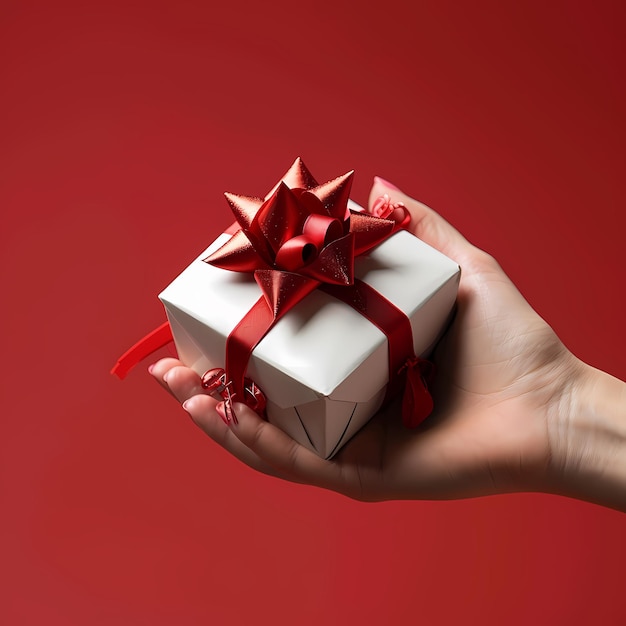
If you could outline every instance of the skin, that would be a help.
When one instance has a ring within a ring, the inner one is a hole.
[[[434,391],[435,411],[418,430],[403,428],[397,406],[377,415],[329,462],[318,457],[238,402],[233,407],[238,423],[225,423],[225,406],[203,392],[198,375],[175,359],[163,359],[149,368],[156,380],[180,401],[195,423],[211,438],[252,468],[281,478],[333,490],[359,500],[370,501],[397,499],[452,499],[518,491],[540,491],[570,496],[626,511],[626,384],[581,362],[568,351],[548,324],[532,309],[492,256],[470,244],[463,236],[434,211],[403,193],[377,177],[370,193],[370,204],[383,193],[406,205],[412,216],[410,231],[460,264],[462,272],[455,320],[433,354],[438,373]]]

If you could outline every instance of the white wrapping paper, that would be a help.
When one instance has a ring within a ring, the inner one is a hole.
[[[352,308],[318,290],[310,294],[279,321],[254,350],[247,372],[267,397],[267,419],[281,428],[297,441],[325,458],[330,458],[368,421],[381,405],[388,380],[387,341],[384,334]],[[228,239],[229,235],[221,235],[159,295],[166,310],[180,359],[201,375],[210,368],[224,367],[226,337],[262,294],[251,275],[216,268],[202,261]],[[448,321],[456,297],[461,270],[456,263],[407,232],[401,230],[368,253],[355,259],[355,274],[402,310],[411,320],[416,355],[426,355]]]

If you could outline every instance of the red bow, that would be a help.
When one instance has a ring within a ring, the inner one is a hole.
[[[275,318],[287,311],[321,284],[342,285],[346,286],[354,284],[354,258],[385,240],[397,228],[394,220],[349,210],[347,205],[352,181],[353,171],[319,186],[300,158],[297,158],[287,173],[264,199],[226,193],[226,197],[240,227],[224,245],[204,260],[211,265],[240,272],[252,272]]]

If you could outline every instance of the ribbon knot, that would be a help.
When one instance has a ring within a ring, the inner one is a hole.
[[[281,245],[276,254],[275,259],[276,266],[291,272],[296,272],[313,262],[319,257],[320,251],[330,244],[343,236],[343,226],[340,220],[329,216],[312,213],[305,220],[301,234],[288,239]],[[342,259],[345,268],[344,274],[352,273],[347,270],[349,259]]]

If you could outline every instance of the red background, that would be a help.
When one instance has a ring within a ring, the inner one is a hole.
[[[340,624],[625,624],[626,517],[614,511],[564,498],[525,494],[443,503],[358,503],[312,488],[285,484],[250,471],[209,441],[140,368],[122,383],[107,373],[121,351],[165,318],[155,295],[231,221],[222,191],[263,194],[299,154],[321,181],[355,168],[354,198],[365,203],[373,174],[381,175],[437,209],[477,244],[495,254],[526,296],[579,357],[625,379],[623,292],[624,276],[625,14],[622,2],[416,2],[389,0],[367,8],[346,0],[262,3],[232,0],[219,6],[198,2],[1,3],[0,212],[3,351],[0,455],[0,620],[4,624]]]

